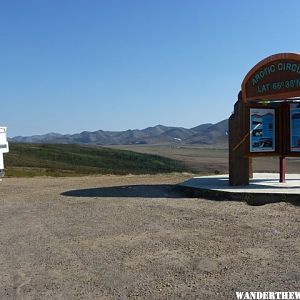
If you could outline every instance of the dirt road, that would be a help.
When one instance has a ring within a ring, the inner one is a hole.
[[[240,202],[221,202],[186,198],[171,186],[187,178],[183,175],[158,176],[110,176],[75,178],[4,179],[0,186],[0,299],[200,299],[235,299],[235,291],[294,291],[300,289],[300,218],[299,207],[286,203],[280,203],[254,207]]]

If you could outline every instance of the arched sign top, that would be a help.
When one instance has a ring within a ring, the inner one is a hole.
[[[242,96],[244,101],[251,100],[267,100],[296,97],[300,96],[300,54],[294,53],[282,53],[270,56],[264,59],[254,66],[247,74],[242,83]]]

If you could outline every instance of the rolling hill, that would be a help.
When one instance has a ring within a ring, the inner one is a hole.
[[[80,133],[70,135],[70,134],[63,135],[56,133],[50,133],[43,135],[37,135],[25,137],[19,136],[10,139],[9,142],[24,143],[40,143],[63,144],[75,144],[98,145],[121,145],[144,144],[171,144],[169,143],[212,145],[212,144],[226,146],[227,142],[228,121],[227,119],[215,124],[203,124],[189,129],[181,127],[174,127],[159,125],[153,127],[149,127],[141,130],[135,129],[136,130],[116,131],[106,131],[100,130],[92,132],[84,131]]]

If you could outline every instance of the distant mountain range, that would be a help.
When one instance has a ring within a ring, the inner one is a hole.
[[[50,133],[43,135],[37,135],[25,137],[21,136],[17,136],[9,139],[10,142],[25,143],[40,143],[73,144],[106,145],[121,145],[144,144],[170,144],[174,143],[181,144],[221,145],[227,145],[228,120],[227,119],[215,124],[209,123],[203,124],[193,128],[173,127],[158,125],[154,127],[149,127],[141,130],[111,131],[106,131],[100,130],[92,132],[84,131],[77,134],[68,134],[64,135],[56,133]]]

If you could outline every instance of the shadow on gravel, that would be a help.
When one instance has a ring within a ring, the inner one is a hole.
[[[112,187],[92,188],[88,189],[72,190],[61,193],[61,195],[65,196],[78,197],[135,197],[140,198],[138,197],[145,198],[184,198],[189,197],[185,193],[177,189],[175,185],[161,184],[156,185],[136,185],[116,186]]]
[[[184,187],[178,187],[177,185],[161,184],[157,184],[155,185],[133,185],[119,186],[95,188],[72,190],[61,193],[62,196],[77,197],[116,197],[147,198],[172,198],[176,199],[183,198],[198,198],[215,201],[233,201],[244,202],[252,206],[258,206],[281,202],[288,202],[295,206],[300,206],[299,198],[298,195],[289,199],[275,194],[261,194],[251,195],[244,193],[233,194],[201,189],[196,189]]]

